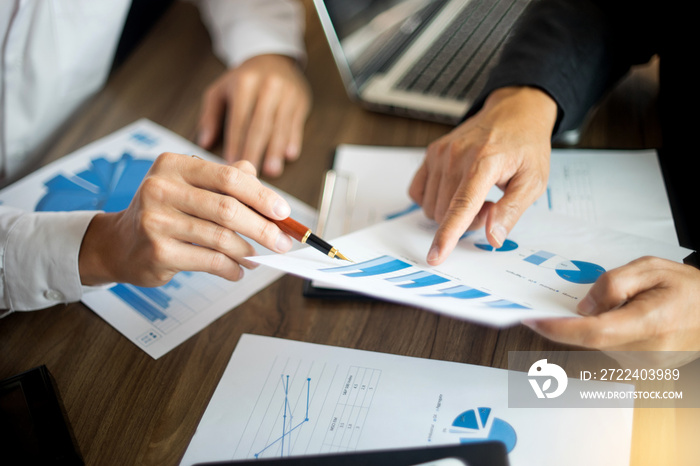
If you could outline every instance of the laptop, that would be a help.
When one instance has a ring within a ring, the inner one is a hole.
[[[510,30],[531,0],[313,0],[342,79],[350,97],[373,110],[453,124],[461,120],[486,83],[489,71],[496,62]]]

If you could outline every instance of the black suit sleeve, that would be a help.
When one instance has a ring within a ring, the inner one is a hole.
[[[476,104],[470,111],[469,116],[478,110],[489,93],[498,88],[517,85],[537,87],[548,93],[558,103],[559,113],[554,135],[566,130],[578,127],[588,111],[627,71],[631,65],[648,61],[655,52],[654,28],[649,26],[653,19],[649,2],[574,0],[535,0],[528,8],[516,25],[502,52],[499,62],[491,73],[489,79]]]

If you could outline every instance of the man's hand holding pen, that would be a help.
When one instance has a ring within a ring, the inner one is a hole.
[[[254,166],[246,161],[225,165],[207,161],[180,154],[164,153],[158,157],[142,182],[127,210],[115,213],[99,213],[91,222],[84,237],[79,256],[80,281],[86,286],[114,282],[126,282],[142,286],[157,286],[165,284],[179,271],[203,271],[234,281],[243,277],[243,267],[252,268],[257,266],[244,258],[255,254],[254,248],[239,235],[245,236],[275,252],[283,253],[292,248],[292,239],[270,220],[282,220],[289,216],[291,208],[282,197],[259,182]]]

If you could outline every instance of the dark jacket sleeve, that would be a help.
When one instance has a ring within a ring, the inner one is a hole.
[[[632,64],[647,62],[655,52],[650,8],[645,7],[649,2],[574,0],[534,0],[517,23],[502,52],[499,62],[491,72],[488,82],[467,117],[478,111],[486,98],[493,90],[507,86],[522,85],[540,88],[549,94],[557,103],[559,110],[557,123],[553,136],[570,129],[578,127],[589,109],[625,74]]]

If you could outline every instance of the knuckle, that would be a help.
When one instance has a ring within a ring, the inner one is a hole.
[[[619,280],[617,278],[619,272],[616,268],[615,270],[608,271],[602,274],[597,280],[596,287],[600,290],[601,294],[606,296],[615,295],[620,287],[618,284]]]
[[[498,168],[499,163],[496,156],[494,154],[490,154],[483,152],[481,152],[480,156],[476,159],[472,165],[471,165],[469,174],[471,178],[481,173],[490,174],[495,172]]]
[[[159,155],[155,160],[153,164],[153,169],[169,169],[180,157],[181,155],[170,152],[164,152]]]
[[[153,242],[157,232],[163,230],[164,222],[160,214],[150,210],[142,210],[138,218],[138,227],[141,233],[151,242]]]
[[[245,173],[249,173],[255,176],[257,171],[256,167],[248,160],[242,160],[235,162],[232,166],[240,170]]]
[[[239,186],[242,182],[244,174],[241,170],[235,167],[231,166],[221,165],[218,170],[218,175],[222,184],[227,187],[231,188],[235,188]]]
[[[219,226],[217,226],[214,231],[212,237],[212,244],[215,249],[220,251],[229,249],[230,246],[234,239],[233,237],[234,235],[232,231],[226,228]]]
[[[217,207],[217,216],[219,220],[223,223],[231,222],[235,220],[239,215],[241,204],[236,200],[229,196],[223,195],[219,199]]]
[[[634,261],[646,268],[653,269],[660,269],[664,268],[665,262],[664,260],[658,257],[650,256],[644,256]]]
[[[153,279],[157,285],[157,286],[161,286],[167,284],[172,278],[175,272],[166,269],[162,269],[155,272],[153,276]]]
[[[229,262],[229,258],[225,254],[218,252],[212,253],[212,255],[209,267],[213,274],[220,274],[224,272],[228,268]]]
[[[249,69],[245,69],[238,76],[236,83],[239,89],[248,90],[256,86],[259,80],[258,73]]]
[[[461,212],[467,210],[473,206],[475,202],[474,197],[470,193],[464,192],[457,192],[453,196],[448,209],[449,212]]]
[[[270,92],[274,92],[278,91],[282,88],[284,84],[284,80],[281,76],[277,75],[269,75],[264,81],[262,85],[263,91]]]
[[[511,224],[515,224],[516,220],[520,217],[521,213],[521,208],[519,204],[513,201],[498,204],[498,210],[500,211],[501,217]]]
[[[156,176],[149,176],[142,181],[140,189],[141,191],[141,196],[146,198],[161,202],[166,199],[169,188],[169,182],[163,178]]]
[[[428,145],[426,152],[426,157],[431,158],[439,158],[443,156],[447,152],[448,152],[451,144],[449,139],[444,137],[440,138]]]
[[[155,241],[151,243],[148,255],[148,259],[152,265],[154,279],[160,281],[165,280],[167,281],[172,274],[169,269],[170,267],[170,256],[169,249],[161,242]]]
[[[261,244],[270,245],[270,246],[274,245],[279,234],[279,230],[277,226],[272,223],[266,220],[260,227],[258,233],[260,240]]]
[[[448,158],[449,164],[453,164],[462,159],[464,153],[462,144],[457,141],[450,141],[447,146],[445,151]]]
[[[258,185],[252,194],[255,200],[254,201],[254,206],[259,209],[261,209],[265,206],[269,206],[273,205],[276,195],[271,191],[261,185]]]

